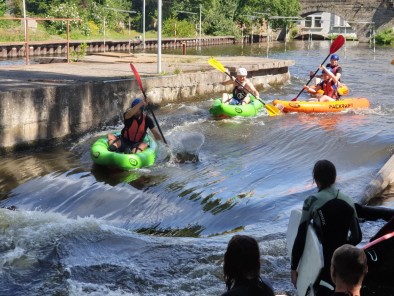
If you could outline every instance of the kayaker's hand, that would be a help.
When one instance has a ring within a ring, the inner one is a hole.
[[[310,87],[309,87],[305,85],[304,87],[304,91],[305,89],[308,93],[315,94],[316,92],[316,90],[314,88]]]
[[[293,284],[295,288],[297,288],[296,285],[297,284],[298,272],[297,270],[291,270],[291,281]]]

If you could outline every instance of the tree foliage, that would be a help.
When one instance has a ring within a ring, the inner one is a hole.
[[[162,0],[163,4],[162,11],[163,32],[169,36],[174,36],[171,27],[177,22],[177,35],[184,34],[195,34],[195,24],[199,23],[201,13],[203,34],[216,35],[239,35],[242,26],[249,28],[257,23],[262,23],[267,20],[269,16],[297,16],[300,10],[299,0]],[[29,16],[81,18],[83,24],[72,24],[89,33],[89,24],[93,24],[103,31],[105,19],[105,26],[114,30],[121,30],[127,26],[130,20],[134,29],[142,31],[142,20],[143,3],[145,2],[145,16],[146,20],[145,27],[148,31],[157,29],[157,0],[28,0],[25,5]],[[22,16],[22,0],[9,0],[10,6],[8,10],[16,16]],[[269,20],[272,28],[283,27],[287,21],[283,19]],[[64,25],[55,25],[51,24],[53,29],[57,31],[64,31]],[[0,0],[0,4],[4,2],[7,0]],[[128,11],[135,11],[134,14]],[[0,7],[0,15],[2,11]]]
[[[0,16],[3,16],[5,14],[6,10],[6,0],[0,0]]]
[[[387,29],[386,29],[378,33],[375,37],[376,43],[379,44],[387,45],[394,44],[394,30],[391,28]]]
[[[163,35],[170,37],[186,37],[195,36],[196,34],[196,29],[194,24],[185,20],[180,20],[173,18],[169,18],[164,21],[162,31]]]

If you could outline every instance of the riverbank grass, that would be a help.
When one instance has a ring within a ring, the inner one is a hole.
[[[88,36],[81,31],[82,30],[74,29],[70,30],[69,35],[70,40],[81,40],[85,41],[92,40],[101,40],[105,38],[107,40],[124,40],[133,39],[138,36],[142,36],[142,33],[135,30],[131,30],[125,29],[121,31],[116,31],[108,29],[104,32],[101,32],[97,26],[93,24],[89,24],[90,32]],[[0,23],[0,42],[8,43],[15,42],[25,42],[24,26],[19,21],[6,21],[2,20]],[[59,35],[53,32],[48,31],[48,30],[41,21],[36,27],[28,29],[28,37],[29,41],[52,41],[67,40],[67,34],[63,33]],[[153,38],[157,38],[157,31],[146,31],[145,35],[147,39]]]

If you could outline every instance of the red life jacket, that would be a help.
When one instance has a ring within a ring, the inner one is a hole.
[[[146,132],[145,125],[146,127],[146,115],[142,113],[142,119],[140,123],[138,123],[138,119],[133,118],[133,119],[130,126],[126,127],[122,130],[122,134],[123,138],[127,139],[131,142],[136,142],[134,143],[142,142],[145,136]]]
[[[330,64],[330,66],[331,70],[335,77],[338,69],[338,68],[342,67],[338,64],[337,66],[333,67],[332,68]],[[340,79],[339,79],[338,82],[342,80]]]
[[[332,70],[332,72],[335,76],[338,68],[339,67],[341,66],[338,65],[334,67],[332,67],[330,66]]]
[[[325,81],[322,82],[321,85],[324,92],[324,95],[326,95],[334,99],[338,99],[339,98],[339,94],[338,93],[337,88],[334,83],[331,80],[327,82]]]

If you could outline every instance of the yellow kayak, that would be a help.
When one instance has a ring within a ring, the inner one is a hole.
[[[342,100],[325,102],[307,101],[294,101],[274,100],[273,103],[276,107],[286,113],[289,112],[320,113],[331,112],[337,112],[344,111],[350,109],[366,109],[370,107],[370,101],[366,98],[347,98]]]

